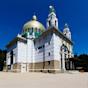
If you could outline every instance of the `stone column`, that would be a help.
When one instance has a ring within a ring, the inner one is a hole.
[[[71,50],[69,53],[69,58],[73,57],[72,56]]]
[[[70,68],[72,71],[73,68],[73,64],[71,60],[70,62]]]
[[[65,58],[64,49],[62,49],[62,67],[61,71],[65,72],[63,71],[67,70],[65,68]]]

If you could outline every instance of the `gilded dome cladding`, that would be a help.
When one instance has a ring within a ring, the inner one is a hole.
[[[24,23],[23,30],[24,31],[28,31],[33,28],[34,29],[40,29],[41,31],[45,31],[45,27],[38,21],[37,22],[37,17],[35,16],[34,15],[31,21],[30,21],[25,24]]]

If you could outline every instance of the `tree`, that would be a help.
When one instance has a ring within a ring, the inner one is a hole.
[[[87,54],[83,54],[78,57],[79,59],[79,65],[82,66],[85,71],[88,71],[88,55]]]
[[[6,59],[6,50],[0,50],[0,71],[2,71],[4,66],[4,62]]]

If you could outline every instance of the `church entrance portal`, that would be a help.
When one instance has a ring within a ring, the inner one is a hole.
[[[21,72],[27,72],[27,64],[22,63],[21,66]]]

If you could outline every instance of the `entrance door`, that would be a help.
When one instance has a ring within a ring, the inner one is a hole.
[[[27,72],[27,68],[26,64],[21,64],[21,72]]]

